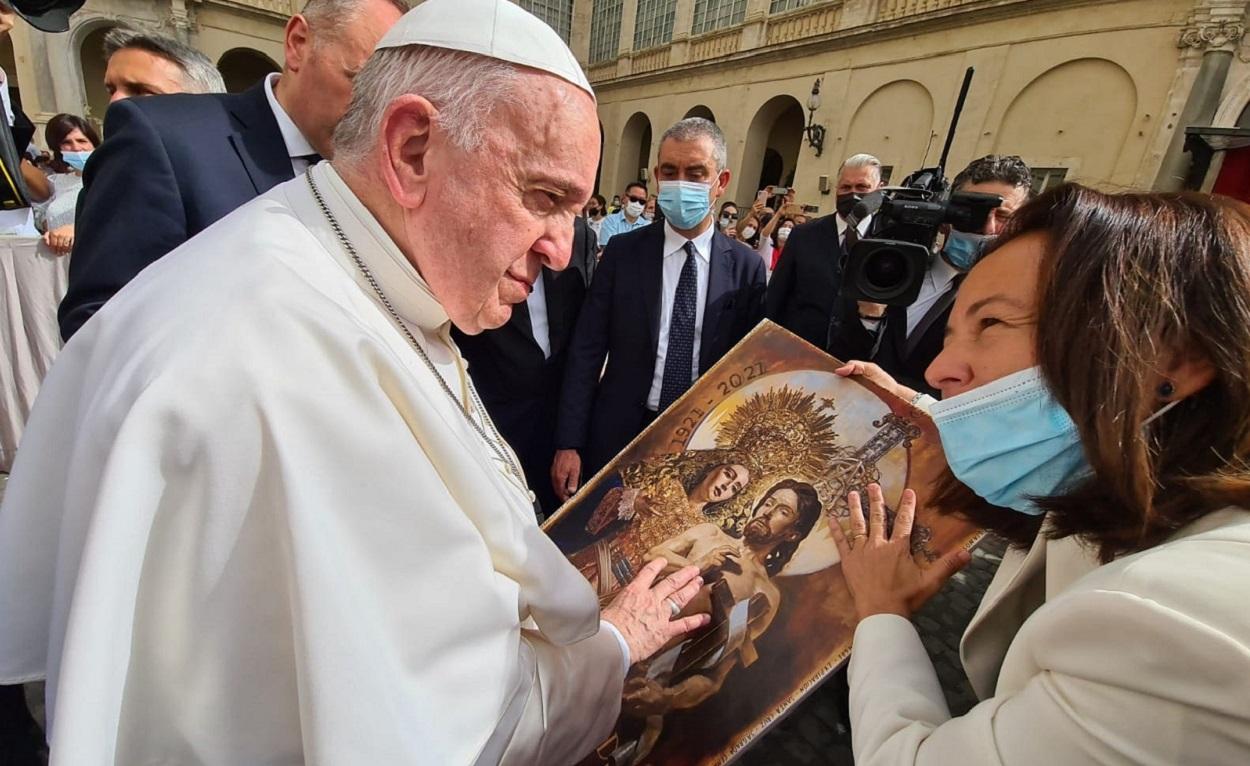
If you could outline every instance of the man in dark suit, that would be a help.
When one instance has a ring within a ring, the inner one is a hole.
[[[548,476],[555,451],[556,418],[569,344],[596,262],[597,238],[582,217],[575,218],[572,254],[569,266],[560,273],[545,267],[528,300],[513,306],[511,317],[503,327],[468,336],[453,326],[451,335],[469,364],[469,373],[493,422],[519,457],[527,480],[543,514],[551,514],[560,506]]]
[[[846,361],[854,359],[874,362],[901,383],[934,396],[939,394],[925,381],[925,371],[943,348],[947,321],[963,276],[990,242],[1005,226],[1017,208],[1024,204],[1030,195],[1032,172],[1019,156],[988,155],[974,161],[956,177],[952,185],[952,190],[998,195],[1003,203],[992,211],[979,231],[963,232],[946,228],[942,250],[932,258],[917,298],[910,306],[887,306],[861,302],[841,301],[841,316],[830,333],[828,351]]]
[[[723,194],[730,180],[723,134],[715,124],[700,118],[686,118],[667,130],[661,140],[655,173],[660,185],[658,203],[665,220],[612,238],[604,252],[577,325],[569,355],[556,431],[557,453],[552,465],[553,490],[563,500],[574,492],[582,479],[601,468],[762,319],[766,272],[758,253],[716,231],[712,204]]]
[[[106,140],[87,163],[79,203],[67,294],[58,310],[61,334],[67,340],[110,298],[146,267],[236,208],[330,154],[332,132],[346,110],[351,94],[351,78],[386,31],[407,8],[405,0],[356,0],[344,19],[342,0],[309,0],[302,13],[292,17],[285,28],[285,68],[242,94],[170,95],[121,100],[110,106],[105,123]]]
[[[882,187],[882,165],[876,158],[867,154],[857,154],[847,159],[840,168],[836,188],[837,212],[796,227],[792,231],[768,285],[766,304],[767,317],[816,346],[825,348],[835,300],[841,289],[847,237],[847,218],[862,197]],[[865,232],[870,223],[870,217],[859,222],[858,233]]]

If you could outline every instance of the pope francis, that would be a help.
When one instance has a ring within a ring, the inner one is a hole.
[[[693,567],[657,581],[660,560],[601,612],[591,588],[538,528],[518,461],[489,422],[448,334],[450,322],[469,334],[503,324],[545,266],[563,269],[570,257],[573,218],[590,196],[599,139],[593,92],[570,51],[549,27],[504,0],[427,0],[396,24],[355,80],[354,100],[335,136],[335,159],[245,205],[141,274],[69,342],[48,379],[26,432],[0,515],[0,683],[46,678],[52,764],[559,764],[576,760],[607,735],[617,715],[625,670],[675,636],[705,624],[707,615],[676,617],[702,583]]]

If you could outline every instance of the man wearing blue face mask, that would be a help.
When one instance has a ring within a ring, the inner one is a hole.
[[[963,275],[971,268],[989,243],[1002,231],[1015,211],[1029,199],[1032,180],[1031,168],[1018,156],[989,155],[974,161],[956,176],[952,185],[953,191],[999,195],[1004,202],[992,211],[979,231],[967,232],[947,227],[943,247],[933,258],[916,300],[908,307],[886,307],[880,304],[844,302],[846,311],[857,311],[858,317],[844,316],[842,336],[830,338],[829,352],[842,359],[870,359],[899,380],[916,389],[934,393],[924,381],[924,372],[942,349],[946,323]]]
[[[717,231],[713,205],[724,193],[730,180],[724,135],[714,123],[701,118],[685,118],[666,131],[661,140],[655,175],[659,182],[657,207],[665,220],[638,230],[615,235],[607,245],[588,294],[570,346],[556,432],[557,452],[552,467],[553,488],[561,501],[575,492],[583,476],[591,476],[635,437],[763,318],[765,275],[762,259],[749,248]]]

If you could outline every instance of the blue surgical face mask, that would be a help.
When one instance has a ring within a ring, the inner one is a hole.
[[[87,160],[92,153],[91,149],[86,151],[70,151],[61,153],[63,159],[65,163],[75,170],[81,172],[84,170]]]
[[[969,271],[993,241],[994,237],[990,235],[963,232],[951,229],[947,236],[942,251],[942,255],[951,266],[963,272]]]
[[[707,184],[683,181],[660,181],[657,204],[666,218],[677,230],[688,230],[697,227],[709,214],[711,207],[711,186]]]
[[[1041,515],[1044,511],[1032,500],[1062,494],[1090,472],[1075,423],[1051,394],[1036,366],[933,404],[929,412],[939,432],[947,461],[956,478],[990,503],[1031,515]]]

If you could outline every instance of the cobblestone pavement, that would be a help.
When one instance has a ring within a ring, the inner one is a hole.
[[[933,662],[953,715],[961,715],[977,702],[963,671],[958,652],[960,638],[1001,561],[1006,543],[996,538],[986,537],[974,551],[971,563],[961,572],[915,616],[914,621]],[[836,675],[815,691],[772,730],[743,754],[736,763],[745,766],[848,766],[853,763],[849,734],[844,721],[844,689]],[[42,688],[28,690],[28,698],[37,717],[42,718]],[[8,477],[0,473],[0,499]]]
[[[933,662],[953,715],[960,715],[976,704],[976,698],[968,682],[959,657],[959,640],[999,565],[1006,546],[1001,539],[986,537],[974,551],[971,563],[960,573],[913,618]],[[847,766],[853,763],[849,734],[843,715],[845,687],[835,675],[797,707],[771,731],[744,753],[736,763],[745,766]]]

